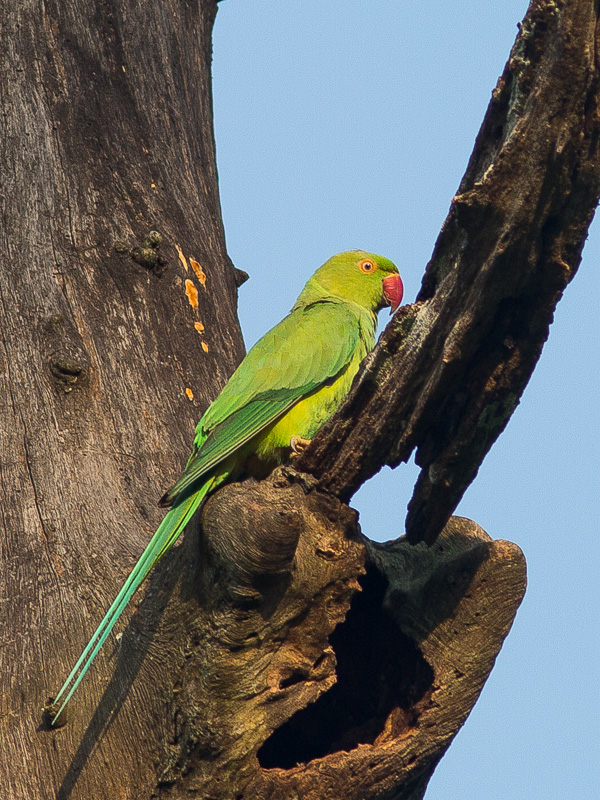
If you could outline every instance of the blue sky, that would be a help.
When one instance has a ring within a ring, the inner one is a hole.
[[[247,347],[286,314],[309,274],[336,251],[359,248],[381,253],[400,265],[408,303],[414,299],[440,227],[461,178],[489,98],[527,8],[525,0],[508,0],[494,4],[468,0],[455,4],[399,1],[225,0],[219,4],[214,41],[215,122],[222,206],[229,252],[236,265],[252,277],[240,290],[240,316]],[[600,438],[597,409],[599,375],[598,336],[600,221],[591,230],[580,271],[560,302],[543,356],[513,418],[487,458],[456,512],[478,521],[494,538],[507,538],[521,545],[528,560],[529,588],[514,625],[476,707],[433,776],[426,800],[552,800],[595,796],[600,776],[597,764],[600,738],[598,599]],[[353,501],[366,534],[380,541],[400,536],[417,469],[412,464],[383,471],[358,492]],[[396,498],[396,515],[389,514],[390,497]]]

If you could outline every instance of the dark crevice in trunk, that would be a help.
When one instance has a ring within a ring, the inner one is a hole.
[[[362,591],[355,595],[345,621],[337,627],[329,639],[337,660],[337,683],[314,703],[299,711],[269,737],[258,752],[259,763],[265,768],[290,768],[337,751],[349,751],[361,744],[372,744],[386,737],[397,738],[404,729],[415,723],[414,705],[429,691],[433,681],[433,671],[413,641],[404,634],[383,604],[388,580],[373,566],[369,566],[366,575],[360,580]],[[391,721],[390,729],[384,734],[387,719]]]

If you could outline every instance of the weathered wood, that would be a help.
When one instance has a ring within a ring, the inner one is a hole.
[[[347,501],[361,484],[386,464],[396,466],[416,451],[416,460],[422,469],[409,505],[406,529],[410,540],[433,542],[476,474],[482,460],[512,414],[541,353],[558,299],[578,268],[585,239],[600,193],[600,73],[599,68],[600,32],[598,4],[592,0],[533,0],[491,101],[466,172],[439,237],[415,307],[392,320],[363,371],[363,380],[333,420],[321,431],[296,465],[319,478],[322,488]]]
[[[76,797],[87,798],[148,797],[156,782],[153,760],[157,747],[153,720],[161,716],[158,693],[170,663],[151,663],[147,680],[134,682],[127,702],[105,731],[94,711],[115,665],[108,647],[77,701],[70,724],[53,734],[40,729],[40,708],[55,693],[162,516],[155,502],[185,464],[195,422],[244,353],[236,312],[236,277],[226,253],[218,199],[211,114],[210,59],[214,3],[127,2],[0,0],[0,76],[2,112],[0,127],[0,446],[1,499],[0,626],[0,769],[2,796],[14,800]],[[142,661],[146,640],[116,682],[121,700]],[[193,271],[192,258],[201,266],[207,281]]]
[[[474,704],[513,620],[525,588],[525,561],[519,549],[510,543],[492,541],[476,524],[461,518],[451,519],[435,546],[411,546],[405,538],[382,546],[362,537],[353,511],[306,483],[299,474],[283,468],[264,482],[228,486],[210,499],[202,515],[204,537],[195,570],[187,570],[158,630],[158,641],[169,641],[162,631],[188,630],[188,643],[172,673],[173,694],[165,700],[169,727],[176,733],[163,753],[161,796],[172,798],[296,798],[368,800],[375,797],[420,798],[432,772]],[[193,562],[195,540],[189,537],[180,561]],[[265,553],[269,553],[269,571],[264,572]]]

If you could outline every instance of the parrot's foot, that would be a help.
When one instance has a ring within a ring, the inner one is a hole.
[[[311,439],[306,439],[296,436],[292,436],[290,439],[290,446],[292,451],[291,458],[296,457],[302,453],[311,442]]]

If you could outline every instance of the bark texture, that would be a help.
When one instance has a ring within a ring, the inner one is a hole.
[[[516,546],[491,540],[473,523],[448,516],[514,407],[539,354],[556,300],[575,269],[598,192],[597,3],[534,2],[487,115],[476,149],[424,279],[420,303],[395,317],[346,407],[300,461],[263,482],[228,486],[211,498],[201,515],[202,536],[194,529],[164,558],[139,605],[88,676],[64,728],[48,731],[40,709],[61,683],[161,518],[154,502],[177,475],[187,454],[195,421],[244,353],[235,312],[239,275],[226,256],[217,191],[210,95],[210,33],[216,7],[212,0],[176,3],[95,2],[0,2],[2,115],[0,141],[2,232],[0,282],[1,479],[0,760],[3,794],[11,800],[150,798],[421,798],[430,775],[478,696],[524,592],[524,560]],[[398,464],[415,446],[424,469],[411,509],[409,538],[437,543],[375,545],[363,538],[345,499],[384,463]]]
[[[0,675],[0,769],[3,798],[26,800],[74,796],[84,798],[148,797],[155,780],[157,689],[171,670],[168,661],[151,664],[149,680],[136,682],[129,695],[132,700],[100,737],[94,712],[114,663],[109,649],[78,702],[77,722],[52,735],[41,728],[40,708],[61,683],[162,516],[155,502],[185,464],[195,422],[244,353],[236,313],[236,274],[226,254],[217,190],[210,90],[211,33],[215,4],[24,0],[16,3],[0,2],[0,79],[3,114],[0,118],[0,464],[1,476]],[[142,645],[128,664],[122,688],[140,668],[145,650]],[[83,753],[93,740],[94,762],[76,781]]]

